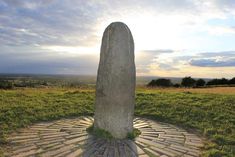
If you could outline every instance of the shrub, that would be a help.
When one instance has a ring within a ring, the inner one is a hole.
[[[196,86],[199,87],[200,87],[204,86],[206,82],[204,82],[206,81],[202,79],[198,79],[196,82]]]
[[[228,84],[229,83],[228,79],[223,78],[221,79],[220,79],[219,83],[223,85]]]
[[[181,84],[177,83],[172,86],[178,88],[181,86],[179,85]]]
[[[170,79],[166,79],[162,78],[160,79],[152,80],[150,83],[149,82],[147,86],[155,86],[164,87],[168,87],[172,86],[171,80]]]
[[[233,84],[234,86],[235,82],[235,77],[232,78],[232,79],[227,82],[231,85]]]
[[[182,80],[181,85],[185,87],[191,87],[195,86],[196,80],[192,79],[194,78],[188,77],[184,77]]]
[[[229,81],[227,79],[223,78],[221,79],[213,79],[207,82],[207,85],[224,85],[229,84]]]
[[[226,154],[224,152],[217,149],[212,149],[208,151],[203,155],[206,157],[222,157]]]

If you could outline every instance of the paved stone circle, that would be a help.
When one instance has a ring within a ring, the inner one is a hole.
[[[90,126],[93,122],[93,117],[79,117],[77,118],[56,120],[51,122],[44,122],[35,124],[26,128],[20,129],[8,137],[9,143],[5,152],[5,156],[18,157],[34,156],[45,157],[74,157],[78,156],[87,157],[153,157],[176,157],[180,156],[187,157],[198,157],[201,153],[201,147],[203,147],[203,140],[194,134],[190,133],[185,130],[169,124],[157,122],[152,120],[141,118],[134,118],[134,127],[139,129],[141,131],[141,135],[134,140],[107,140],[93,137],[86,132],[86,128]]]

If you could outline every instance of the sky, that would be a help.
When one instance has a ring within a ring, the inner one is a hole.
[[[235,77],[235,0],[143,0],[119,0],[117,1],[109,0],[0,0],[0,73],[54,74],[96,75],[99,61],[101,41],[104,29],[112,22],[119,21],[126,23],[132,32],[135,44],[135,58],[137,73],[138,76],[181,77],[188,76],[200,78],[219,78],[223,77],[230,78]]]

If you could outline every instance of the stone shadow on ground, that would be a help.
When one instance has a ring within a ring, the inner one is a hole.
[[[137,147],[134,141],[126,139],[122,140],[114,139],[107,139],[97,138],[91,137],[91,138],[85,141],[83,146],[81,146],[82,152],[83,153],[81,153],[83,157],[89,157],[93,156],[98,157],[137,157],[138,155]]]

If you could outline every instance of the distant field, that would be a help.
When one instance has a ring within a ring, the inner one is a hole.
[[[145,90],[143,91],[148,92],[146,91],[152,92],[183,92],[200,93],[205,93],[222,94],[235,94],[235,87],[220,87],[204,88],[153,88],[141,87],[136,88],[141,91]]]
[[[0,80],[9,80],[15,82],[13,83],[18,83],[24,81],[27,83],[28,82],[35,83],[46,82],[50,85],[54,85],[58,86],[61,85],[65,85],[67,86],[71,84],[76,84],[74,85],[81,84],[89,84],[94,85],[96,82],[96,76],[94,75],[46,75],[20,74],[0,74]],[[145,85],[149,83],[152,79],[156,79],[161,77],[153,76],[137,76],[136,79],[136,83],[139,85]],[[180,83],[182,78],[172,77],[164,77],[170,79],[171,79],[172,83]],[[206,78],[205,78],[206,81],[210,80]]]
[[[209,139],[206,144],[204,156],[212,156],[216,157],[223,156],[235,156],[235,87],[225,87],[198,89],[166,89],[138,87],[136,94],[136,102],[135,115],[146,117],[159,121],[163,121],[181,126]],[[93,105],[95,96],[94,87],[86,88],[18,88],[11,90],[0,90],[0,143],[5,144],[5,137],[11,132],[18,128],[23,127],[38,121],[45,121],[67,117],[85,115],[93,115],[94,111]]]

